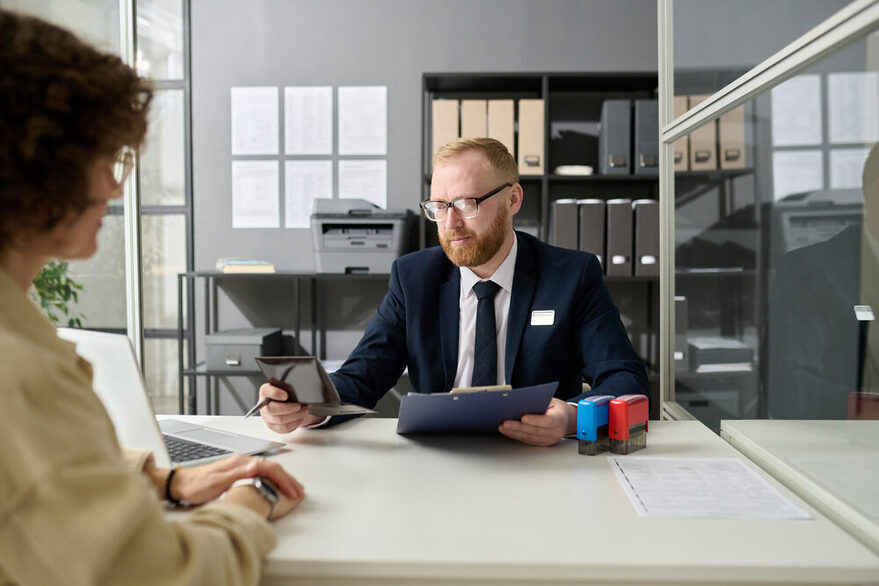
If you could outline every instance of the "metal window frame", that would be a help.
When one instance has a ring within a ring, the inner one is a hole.
[[[143,316],[141,246],[140,199],[139,179],[140,170],[138,164],[126,182],[123,192],[123,208],[126,308],[126,326],[127,334],[131,341],[139,365],[143,368]],[[136,9],[135,0],[119,0],[120,28],[120,53],[123,61],[133,67],[136,67]]]
[[[776,86],[824,57],[861,38],[879,27],[879,0],[856,0],[839,11],[705,100],[676,119],[673,118],[674,72],[673,0],[657,0],[660,155],[660,242],[661,273],[660,284],[660,398],[663,418],[678,419],[688,417],[689,413],[674,401],[675,376],[672,349],[674,345],[674,290],[675,280],[674,235],[674,176],[672,152],[674,141],[687,135],[695,129]]]
[[[142,215],[184,215],[186,270],[192,271],[194,264],[193,223],[192,134],[191,92],[190,16],[191,12],[190,0],[180,0],[183,37],[183,77],[179,80],[159,80],[154,82],[154,87],[160,90],[171,89],[182,90],[184,103],[184,205],[156,205],[142,206],[139,163],[127,181],[123,193],[123,206],[111,207],[109,213],[122,215],[124,227],[125,285],[126,293],[126,332],[131,341],[140,367],[144,367],[144,339],[177,339],[179,332],[170,328],[145,328],[144,319],[142,257]],[[136,68],[137,40],[137,0],[119,0],[120,26],[120,53],[123,61]],[[190,312],[194,312],[194,301],[190,294],[186,309]],[[184,394],[185,390],[181,387],[177,393]]]

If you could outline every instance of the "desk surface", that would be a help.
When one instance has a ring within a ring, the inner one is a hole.
[[[743,420],[721,422],[721,436],[796,493],[879,554],[879,421],[864,421]]]
[[[879,583],[879,557],[775,481],[769,481],[815,517],[811,520],[698,520],[639,518],[604,456],[581,456],[573,439],[551,448],[533,448],[493,435],[403,437],[395,434],[395,419],[360,419],[327,430],[299,430],[282,438],[288,445],[276,458],[304,483],[308,497],[299,510],[277,523],[279,543],[264,567],[264,584],[327,584],[556,583],[620,582],[805,583]],[[651,422],[647,449],[635,453],[640,456],[695,457],[743,457],[714,433],[697,421],[667,422]],[[216,427],[277,439],[260,421],[236,417],[194,418]]]

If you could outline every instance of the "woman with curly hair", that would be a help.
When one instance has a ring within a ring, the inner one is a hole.
[[[167,470],[158,468],[149,453],[120,449],[111,421],[91,388],[91,366],[76,355],[74,345],[57,337],[54,327],[29,299],[26,292],[43,265],[51,259],[83,259],[95,254],[101,221],[111,200],[120,196],[123,184],[146,133],[152,87],[117,57],[99,52],[66,31],[38,19],[0,10],[0,381],[0,434],[5,448],[0,454],[0,584],[238,584],[258,581],[261,559],[274,545],[275,537],[269,521],[289,513],[305,496],[301,485],[275,462],[240,455],[200,467]],[[198,505],[180,521],[168,522],[161,503],[161,499]],[[278,502],[269,502],[254,485],[235,485],[237,480],[259,478],[276,488]]]

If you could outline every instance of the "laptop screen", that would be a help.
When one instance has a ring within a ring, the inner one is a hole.
[[[168,468],[170,461],[147,394],[144,381],[129,339],[126,335],[67,328],[58,328],[58,337],[76,343],[76,352],[91,364],[94,372],[93,388],[103,404],[113,423],[119,443],[124,446],[151,450],[155,456],[157,466]]]

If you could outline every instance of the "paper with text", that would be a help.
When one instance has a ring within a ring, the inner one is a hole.
[[[383,160],[358,159],[356,160],[339,160],[338,165],[338,179],[339,199],[363,199],[384,209],[387,205],[387,162]]]
[[[333,198],[333,183],[332,160],[295,160],[285,162],[285,228],[310,228],[311,223],[310,219],[315,198]]]
[[[823,188],[824,180],[822,150],[792,150],[790,151],[775,151],[773,155],[772,164],[774,200],[777,201],[790,194],[819,190]]]
[[[231,87],[231,155],[270,155],[279,153],[279,116],[278,87]]]
[[[829,141],[834,144],[845,143],[872,143],[879,140],[879,72],[869,71],[865,72],[846,72],[830,73],[827,78],[828,88]]]
[[[284,88],[285,154],[292,155],[330,155],[333,151],[332,137],[333,109],[332,86],[296,86]]]
[[[811,515],[796,505],[740,460],[735,458],[681,458],[610,456],[610,463],[635,508],[641,517],[682,518],[764,519],[812,519]]]
[[[233,228],[279,228],[279,161],[232,161],[232,220]]]
[[[338,91],[338,154],[343,155],[387,155],[387,86],[339,86]]]

